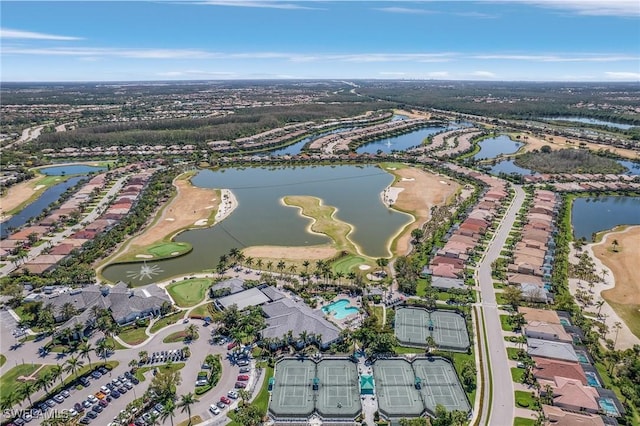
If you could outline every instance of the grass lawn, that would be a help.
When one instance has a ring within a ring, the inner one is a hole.
[[[19,306],[13,309],[15,313],[19,316],[19,318],[23,321],[29,322],[33,320],[33,316],[32,315],[27,313],[23,310],[23,306]]]
[[[621,304],[613,302],[607,300],[614,310],[622,319],[636,337],[640,338],[640,305],[628,304]]]
[[[534,419],[530,419],[526,418],[516,417],[513,422],[513,426],[533,426],[537,423]]]
[[[507,349],[508,358],[512,360],[516,360],[518,359],[518,355],[519,349],[510,347],[509,347],[505,349]]]
[[[185,426],[196,425],[203,422],[203,419],[198,415],[192,415],[190,419],[185,420],[177,424],[176,426]],[[176,413],[179,414],[179,413],[180,412]]]
[[[426,290],[428,286],[428,283],[426,279],[418,279],[417,282],[416,291],[416,295],[422,297],[426,296]]]
[[[144,327],[139,327],[137,328],[132,328],[121,332],[118,336],[125,342],[130,345],[136,345],[141,343],[150,338],[146,335]]]
[[[405,354],[424,354],[425,352],[425,348],[416,348],[400,346],[394,346],[394,349],[393,347],[395,353],[400,355]]]
[[[136,378],[141,381],[145,381],[145,373],[152,370],[156,368],[161,372],[173,371],[177,371],[181,369],[186,365],[183,361],[179,363],[165,364],[153,366],[149,366],[138,368],[134,374]]]
[[[0,367],[4,365],[5,364],[7,359],[5,355],[0,354]]]
[[[517,407],[526,408],[530,409],[535,410],[537,406],[537,400],[532,396],[530,392],[520,391],[515,391],[515,402]]]
[[[462,386],[461,372],[465,363],[470,362],[475,365],[475,355],[473,351],[469,354],[465,353],[453,353],[453,361],[454,367],[457,373]],[[463,388],[469,399],[470,404],[473,406],[477,389],[477,386],[470,392]]]
[[[365,258],[357,255],[350,255],[343,257],[333,263],[332,267],[335,272],[341,272],[346,275],[350,272],[359,272],[358,266],[362,264],[366,264],[372,266],[372,261]]]
[[[185,340],[188,335],[187,331],[186,330],[182,330],[182,331],[175,332],[169,335],[163,339],[163,343],[172,343],[181,342]],[[197,333],[195,337],[193,340],[196,340],[200,337]]]
[[[508,315],[500,315],[500,319],[501,325],[503,331],[513,331],[513,328],[510,322],[510,316]]]
[[[6,395],[16,388],[16,382],[21,383],[18,381],[18,377],[23,376],[28,376],[34,373],[42,364],[21,364],[12,368],[0,377],[0,395]]]
[[[167,326],[175,323],[183,317],[184,313],[183,311],[180,311],[169,315],[158,320],[151,326],[150,330],[151,334],[156,332]]]
[[[382,330],[384,326],[383,320],[384,314],[383,310],[385,309],[381,306],[371,306],[372,313],[373,315],[376,319],[376,327],[378,330]]]
[[[129,349],[127,348],[117,341],[112,337],[106,337],[107,341],[115,351],[116,350]]]
[[[212,280],[205,278],[196,278],[177,282],[169,285],[167,290],[175,302],[180,307],[190,307],[195,305],[202,301],[205,298],[207,291],[212,284]]]
[[[525,369],[521,368],[511,368],[511,371],[512,381],[516,383],[522,383],[525,372]]]
[[[507,304],[507,302],[501,292],[496,292],[495,294],[496,298],[496,301],[498,305],[503,305]]]
[[[184,242],[179,243],[171,241],[161,241],[153,244],[141,247],[136,247],[127,251],[125,255],[117,259],[118,262],[141,262],[144,260],[156,260],[177,257],[185,254],[191,251],[193,248],[191,244]]]
[[[212,316],[212,311],[213,305],[214,304],[210,303],[209,304],[205,304],[193,309],[189,314],[189,317],[194,318],[203,318],[207,316]]]

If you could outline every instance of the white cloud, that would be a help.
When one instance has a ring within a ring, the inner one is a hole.
[[[259,8],[284,9],[287,10],[315,10],[319,8],[305,6],[295,3],[289,3],[278,1],[267,1],[231,0],[206,0],[201,2],[193,2],[191,3],[206,5],[219,6],[236,7]]]
[[[609,78],[623,80],[629,80],[640,81],[640,73],[636,72],[605,72],[605,75],[609,77]]]
[[[0,28],[0,39],[23,39],[42,40],[65,41],[84,40],[78,37],[65,36],[26,31],[4,28]]]
[[[640,2],[637,0],[524,0],[523,3],[533,4],[541,7],[548,8],[574,11],[580,15],[595,16],[619,16],[640,17]]]
[[[429,14],[438,13],[433,11],[424,9],[411,8],[401,7],[383,7],[374,9],[376,10],[388,13],[407,14]]]
[[[485,60],[506,60],[521,61],[544,62],[607,62],[630,61],[636,61],[640,60],[640,55],[633,56],[631,55],[609,54],[583,54],[577,55],[573,54],[559,55],[527,55],[505,54],[487,54],[485,55],[472,55],[471,58]]]
[[[492,72],[486,71],[475,71],[470,74],[470,75],[474,77],[481,78],[489,78],[491,79],[496,78],[496,74]]]

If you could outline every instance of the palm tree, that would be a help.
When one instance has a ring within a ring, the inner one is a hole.
[[[251,256],[245,258],[245,264],[249,269],[253,265],[254,261],[253,257],[249,257]]]
[[[4,411],[6,410],[10,410],[13,406],[19,402],[20,402],[20,395],[14,391],[12,391],[4,395],[0,401],[0,409]]]
[[[95,351],[98,356],[103,359],[105,366],[106,364],[106,359],[111,351],[115,348],[114,347],[112,343],[105,339],[101,339],[97,344]]]
[[[262,259],[258,259],[256,262],[256,267],[260,270],[261,270],[263,265],[263,261]]]
[[[297,270],[297,266],[295,264],[291,264],[293,265],[290,265],[288,269],[289,269],[289,271],[292,275],[295,274],[296,270]]]
[[[88,360],[90,369],[92,369],[91,357],[90,356],[91,353],[94,349],[89,342],[84,342],[86,343],[81,344],[78,350],[81,358],[85,358]]]
[[[83,367],[84,364],[82,360],[81,360],[77,357],[70,357],[66,362],[65,371],[75,375],[76,380],[77,378],[77,373],[79,369]]]
[[[198,335],[197,328],[195,324],[190,324],[185,330],[188,340],[194,340]]]
[[[305,273],[308,273],[308,268],[310,265],[310,261],[308,260],[304,260],[302,264],[305,269]]]
[[[270,272],[272,271],[273,263],[272,261],[268,261],[266,265],[267,270]]]
[[[31,398],[31,394],[35,392],[37,388],[36,383],[33,381],[26,381],[18,388],[19,396],[22,400],[26,399],[29,401],[29,405],[32,406],[33,404]]]
[[[135,359],[131,359],[128,364],[129,368],[130,366],[133,371],[134,371],[138,368],[139,364],[139,361]]]
[[[164,422],[168,418],[170,418],[171,424],[173,426],[173,419],[175,416],[175,411],[176,407],[175,403],[172,398],[171,400],[169,397],[165,403],[163,408],[164,408],[161,414],[161,418]]]
[[[63,373],[63,369],[61,365],[57,364],[56,365],[51,367],[50,372],[53,381],[60,379],[61,386],[63,383],[63,377],[62,379]]]
[[[148,351],[143,350],[138,353],[139,359],[142,362],[146,362],[146,361],[148,357]]]
[[[37,376],[36,382],[35,382],[38,389],[44,389],[45,393],[48,393],[49,388],[53,382],[53,381],[50,374],[46,373],[47,374],[42,374]]]
[[[73,317],[73,316],[77,314],[77,310],[73,304],[69,302],[67,302],[62,305],[61,310],[61,315],[64,321],[65,321]]]
[[[181,412],[187,412],[189,418],[188,425],[191,425],[191,406],[195,404],[198,400],[195,397],[193,393],[190,392],[185,395],[182,395],[179,404],[178,402],[178,407],[182,408],[181,409]]]
[[[282,260],[280,260],[277,264],[276,268],[281,274],[282,276],[283,269],[284,271],[286,265],[284,261]]]

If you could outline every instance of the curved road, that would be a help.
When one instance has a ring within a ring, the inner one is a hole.
[[[492,269],[491,263],[498,258],[525,198],[525,193],[521,186],[513,185],[515,195],[496,232],[483,258],[477,267],[476,272],[482,298],[481,306],[483,315],[484,329],[480,329],[478,340],[481,344],[484,363],[482,367],[485,371],[485,380],[483,384],[485,397],[480,415],[480,425],[497,425],[512,424],[515,414],[514,389],[498,311],[491,273]],[[490,362],[490,368],[488,368],[486,361],[487,355]],[[490,394],[492,395],[489,405],[488,400]],[[484,338],[486,334],[486,348]]]

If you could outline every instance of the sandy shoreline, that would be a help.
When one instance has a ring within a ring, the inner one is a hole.
[[[613,326],[617,321],[623,325],[618,334],[616,349],[626,349],[640,343],[640,339],[632,333],[626,323],[607,301],[625,305],[640,305],[640,283],[634,276],[635,267],[640,261],[640,226],[632,226],[620,231],[610,231],[605,234],[600,242],[586,245],[583,250],[588,253],[594,263],[596,274],[603,279],[595,283],[593,289],[594,295],[594,304],[602,298],[605,302],[599,312],[607,317],[606,323],[610,328],[607,338],[615,340],[615,330]],[[577,279],[569,279],[569,286],[573,295],[579,289],[588,291],[588,286],[583,282]],[[617,254],[610,251],[611,243],[614,239],[618,241],[620,250]],[[577,263],[577,252],[571,246],[570,258],[573,263]],[[593,304],[584,310],[596,314],[599,308]]]

